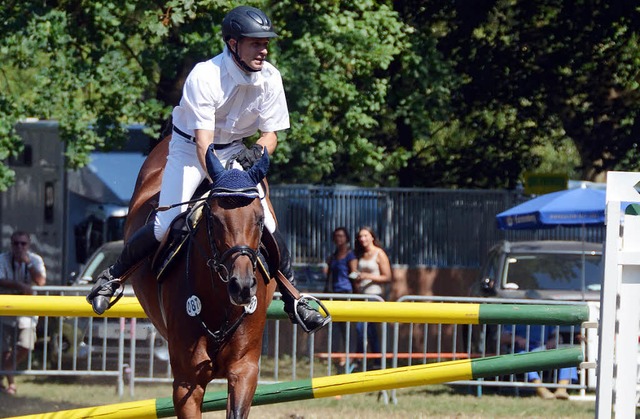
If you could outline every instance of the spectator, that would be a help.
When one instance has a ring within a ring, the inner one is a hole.
[[[46,271],[42,257],[30,251],[30,235],[23,231],[15,231],[11,237],[11,250],[0,255],[0,292],[7,294],[13,294],[32,295],[32,285],[43,286],[46,282]],[[1,317],[2,327],[2,369],[6,371],[15,370],[16,366],[27,358],[29,351],[35,349],[37,316],[22,316],[20,317]],[[2,392],[11,395],[16,395],[17,389],[14,376],[7,374],[7,388],[0,382]]]
[[[391,281],[392,277],[391,268],[388,256],[381,246],[373,230],[369,227],[360,227],[355,245],[355,254],[358,259],[357,264],[357,272],[355,276],[357,291],[361,293],[372,295],[376,295],[383,298],[385,294],[383,287]],[[376,324],[369,324],[367,327],[367,336],[368,352],[375,353],[380,353],[381,351],[378,335],[378,328]],[[356,328],[358,334],[356,351],[359,353],[364,353],[364,335],[365,323],[357,323]]]
[[[350,246],[350,236],[346,227],[338,227],[333,232],[333,242],[335,246],[335,250],[329,257],[327,261],[325,292],[346,293],[353,293],[354,289],[352,281],[349,275],[356,270],[357,264],[357,259]]]
[[[558,334],[554,330],[549,333],[545,342],[543,338],[543,327],[529,327],[527,340],[527,325],[515,325],[515,337],[511,332],[514,328],[506,328],[501,337],[501,341],[502,345],[510,345],[513,349],[513,353],[531,352],[557,348],[557,338],[560,337],[560,343],[562,343],[562,336]],[[569,400],[569,394],[564,386],[578,380],[577,370],[574,366],[569,368],[562,368],[558,370],[558,385],[563,386],[557,388],[555,392],[541,386],[536,388],[536,394],[541,398],[546,400],[553,399]],[[526,374],[527,381],[538,384],[544,383],[538,370]]]
[[[350,246],[350,236],[348,230],[344,227],[338,227],[333,232],[333,242],[335,246],[335,250],[327,260],[325,292],[354,294],[354,289],[352,280],[349,275],[357,269],[357,260]],[[344,348],[344,352],[350,352],[350,348],[347,347],[347,322],[334,323],[333,331],[339,331],[339,336],[334,336],[332,343],[332,351],[339,352]],[[338,365],[340,369],[346,368],[346,357],[341,357]]]

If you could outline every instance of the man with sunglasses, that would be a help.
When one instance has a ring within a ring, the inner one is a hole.
[[[7,294],[17,294],[28,295],[32,294],[32,285],[43,286],[46,282],[46,270],[42,257],[35,253],[30,251],[30,235],[23,231],[15,231],[11,237],[11,250],[0,255],[0,293]],[[20,317],[0,317],[2,329],[2,370],[8,371],[12,370],[28,356],[29,351],[34,349],[38,316],[22,316]],[[14,395],[18,392],[13,375],[7,375],[7,388],[0,381],[0,389],[4,394]]]

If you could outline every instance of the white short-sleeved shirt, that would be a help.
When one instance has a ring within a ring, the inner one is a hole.
[[[250,73],[243,72],[234,62],[226,46],[223,52],[210,60],[197,64],[186,79],[180,104],[173,109],[173,125],[193,137],[195,129],[214,130],[214,144],[227,144],[255,134],[259,130],[263,132],[273,132],[290,128],[289,115],[280,72],[272,65],[265,61],[261,71]]]
[[[0,279],[12,281],[17,281],[24,284],[33,285],[30,272],[27,268],[27,264],[14,262],[11,252],[0,253]],[[19,317],[1,317],[0,320],[6,324],[16,325],[16,320],[19,328],[35,327],[38,320],[38,316],[23,316]],[[38,272],[46,277],[46,271],[43,259],[37,254],[32,252],[28,252],[30,262]],[[5,293],[8,291],[0,289],[0,293]]]

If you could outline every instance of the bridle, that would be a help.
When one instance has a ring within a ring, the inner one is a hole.
[[[206,220],[208,240],[212,255],[207,261],[207,265],[220,276],[220,278],[224,283],[228,283],[230,274],[227,263],[232,266],[239,257],[244,256],[249,257],[254,271],[256,270],[258,255],[258,249],[254,249],[247,245],[235,245],[220,254],[214,239],[214,214],[208,199],[203,202],[204,208],[204,216]],[[250,188],[238,190],[219,188],[213,188],[209,194],[209,198],[226,199],[230,200],[237,199],[254,199],[248,196],[242,196],[257,192],[257,188]],[[262,229],[258,226],[261,238]],[[258,243],[261,242],[259,237]]]
[[[246,256],[250,259],[254,272],[257,265],[258,253],[257,249],[254,249],[247,245],[235,245],[220,254],[214,239],[213,224],[213,212],[208,202],[204,202],[204,215],[206,220],[207,230],[207,234],[211,251],[211,257],[207,259],[207,264],[213,272],[217,273],[223,283],[228,283],[230,273],[227,266],[232,266],[239,257]]]
[[[208,249],[204,249],[197,245],[195,238],[198,227],[201,223],[196,224],[195,229],[187,222],[190,237],[186,254],[186,286],[191,286],[189,279],[190,259],[192,247],[196,244],[195,248],[207,262],[211,275],[211,284],[212,292],[215,292],[215,280],[216,274],[225,285],[229,282],[230,271],[228,266],[232,266],[238,258],[245,256],[250,259],[254,272],[258,263],[259,251],[247,245],[235,245],[221,253],[215,243],[214,220],[215,216],[210,204],[210,199],[235,199],[229,193],[239,194],[240,199],[256,199],[242,196],[242,192],[248,191],[218,191],[214,189],[205,197],[200,198],[202,207],[202,216],[206,225]],[[257,303],[257,297],[252,297],[252,303],[245,307],[241,315],[231,322],[229,318],[229,310],[227,310],[223,324],[218,330],[212,331],[200,315],[199,298],[193,294],[187,301],[187,311],[190,316],[196,318],[208,334],[219,347],[239,326],[247,315],[255,311]],[[257,226],[261,238],[262,230],[261,226]],[[189,310],[191,304],[195,310],[193,314]]]

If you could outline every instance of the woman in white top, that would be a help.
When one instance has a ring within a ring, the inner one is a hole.
[[[389,259],[386,253],[381,247],[375,234],[370,227],[363,227],[359,230],[355,246],[355,254],[357,258],[355,269],[358,273],[356,280],[359,293],[372,294],[382,296],[385,285],[390,282],[392,277]]]
[[[386,253],[381,247],[375,234],[370,227],[361,227],[358,233],[355,245],[355,254],[358,260],[350,262],[356,265],[357,276],[355,280],[358,288],[358,292],[373,295],[384,297],[386,285],[392,280],[392,273],[389,259]],[[367,331],[368,353],[380,353],[381,351],[376,324],[367,324]],[[364,353],[364,323],[357,323],[356,328],[358,334],[356,351],[359,353]]]

